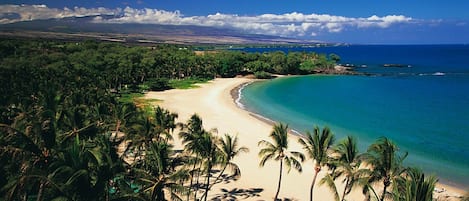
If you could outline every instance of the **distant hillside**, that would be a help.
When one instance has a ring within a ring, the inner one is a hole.
[[[165,25],[126,23],[128,24],[102,23],[92,23],[93,17],[72,17],[70,18],[41,20],[27,21],[0,25],[0,36],[9,37],[17,36],[22,37],[56,38],[65,39],[93,38],[101,40],[147,43],[169,43],[212,44],[308,44],[313,42],[294,39],[264,35],[243,33],[237,30],[220,28],[186,25]]]

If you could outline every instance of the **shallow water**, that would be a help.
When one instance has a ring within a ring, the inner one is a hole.
[[[388,60],[380,62],[375,59],[367,64],[366,71],[380,74],[385,76],[304,76],[281,78],[269,81],[255,83],[243,88],[240,102],[248,109],[273,120],[287,123],[294,129],[300,132],[312,130],[313,126],[329,126],[339,139],[347,135],[354,135],[359,139],[361,151],[365,151],[367,146],[381,136],[389,137],[398,144],[402,151],[406,151],[410,153],[406,164],[420,167],[428,172],[437,174],[442,182],[458,186],[469,187],[469,78],[467,61],[448,63],[442,62],[455,60],[441,56],[462,55],[469,52],[467,48],[461,54],[459,45],[453,51],[449,46],[445,52],[451,50],[452,54],[438,55],[438,49],[433,46],[426,46],[410,47],[412,55],[404,55],[409,53],[409,47],[405,46],[399,62],[393,62],[392,58]],[[402,63],[413,63],[411,68],[383,68],[377,63]],[[355,48],[352,55],[362,55],[357,53]],[[426,56],[426,60],[414,55]],[[391,49],[397,50],[399,46],[392,46]],[[391,53],[391,57],[400,57]],[[352,56],[346,54],[345,58]],[[427,53],[432,52],[437,56]]]

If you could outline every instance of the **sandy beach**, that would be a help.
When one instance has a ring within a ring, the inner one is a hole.
[[[221,136],[226,133],[238,136],[240,145],[247,147],[250,151],[237,157],[234,162],[240,167],[242,176],[239,180],[216,184],[209,193],[209,198],[213,200],[272,200],[275,194],[279,175],[279,163],[274,161],[268,161],[264,167],[259,167],[259,160],[258,153],[260,149],[257,144],[261,140],[270,140],[268,136],[272,129],[272,125],[255,117],[249,112],[237,107],[230,93],[232,89],[244,83],[251,82],[251,79],[241,78],[229,78],[225,79],[216,79],[202,85],[198,88],[182,90],[177,89],[160,92],[148,92],[144,98],[163,100],[156,104],[179,114],[178,122],[186,122],[189,117],[195,113],[202,117],[204,128],[208,130],[214,128],[218,130],[217,134]],[[282,184],[279,197],[286,200],[308,200],[310,187],[313,175],[312,161],[308,160],[303,163],[303,172],[299,173],[293,169],[289,174],[284,168]],[[333,200],[333,196],[327,187],[316,184],[314,195],[314,200]],[[442,193],[435,194],[435,197],[443,198],[449,195],[461,195],[465,191],[450,186],[438,185],[438,189],[445,189]],[[289,139],[289,148],[293,151],[302,151],[301,145],[297,144],[298,136],[291,135]],[[347,200],[365,200],[360,189],[356,188],[351,194],[347,196]],[[181,149],[182,145],[175,134],[175,149]],[[327,172],[323,170],[319,176],[318,181]],[[343,186],[337,185],[338,191],[342,192]]]

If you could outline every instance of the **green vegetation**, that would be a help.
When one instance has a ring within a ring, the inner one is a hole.
[[[280,171],[278,184],[277,189],[274,200],[277,200],[280,190],[282,178],[283,166],[285,164],[289,173],[292,167],[302,173],[302,167],[300,162],[304,162],[304,156],[302,153],[288,150],[288,126],[280,123],[273,126],[273,130],[269,136],[273,141],[273,143],[265,140],[259,141],[258,145],[263,147],[259,152],[259,157],[261,157],[260,166],[264,166],[268,160],[274,160],[280,162]]]
[[[318,173],[321,171],[323,166],[329,163],[333,159],[328,155],[330,151],[331,147],[334,142],[334,137],[332,133],[328,127],[325,127],[321,132],[319,128],[315,127],[313,133],[307,132],[306,136],[306,140],[302,139],[299,139],[299,143],[303,146],[303,148],[307,154],[307,155],[314,163],[314,175],[310,189],[310,201],[314,200],[313,199],[313,193],[314,187]]]
[[[264,71],[258,71],[254,73],[254,76],[258,79],[270,79],[272,78],[272,74],[268,73]]]
[[[123,93],[118,99],[120,102],[125,103],[135,103],[138,98],[141,98],[145,95],[141,93]]]
[[[194,114],[185,125],[182,125],[182,130],[179,134],[180,138],[183,139],[184,149],[187,153],[186,164],[189,168],[187,174],[189,184],[186,192],[187,200],[191,199],[191,192],[193,195],[193,200],[202,199],[207,201],[209,189],[217,183],[220,177],[224,174],[226,167],[230,166],[232,171],[231,177],[235,178],[240,175],[240,171],[236,164],[232,163],[232,159],[242,152],[249,151],[244,147],[238,147],[237,141],[237,137],[232,137],[226,134],[223,140],[219,138],[203,128],[202,124],[202,120],[198,115]],[[211,172],[215,166],[224,166],[214,181],[210,182],[210,178],[213,176]],[[197,195],[202,186],[204,192],[200,199]],[[200,180],[205,176],[205,182]]]
[[[325,184],[330,188],[336,201],[346,201],[345,196],[350,193],[353,187],[360,186],[367,199],[370,200],[372,194],[375,200],[383,201],[391,198],[395,201],[433,201],[433,192],[437,180],[435,176],[426,177],[419,169],[403,166],[403,162],[407,155],[407,153],[402,154],[398,153],[398,147],[391,141],[387,138],[383,137],[371,144],[365,153],[359,153],[356,145],[356,141],[353,137],[349,136],[342,140],[338,144],[334,144],[334,135],[327,127],[321,130],[316,126],[313,133],[308,132],[305,138],[299,139],[299,143],[303,145],[303,149],[308,157],[314,164],[314,173],[313,180],[310,191],[310,200],[313,200],[313,191],[317,175],[323,168],[327,168],[328,173],[323,177],[319,183],[321,185]],[[260,165],[263,166],[267,160],[274,159],[280,162],[280,177],[276,195],[274,200],[277,200],[282,178],[282,161],[285,161],[289,168],[292,163],[297,170],[301,170],[301,165],[293,158],[289,158],[288,154],[285,152],[288,144],[287,126],[280,124],[274,126],[272,134],[269,136],[273,139],[274,144],[264,140],[259,141],[259,145],[263,147],[259,153],[260,161]],[[340,197],[339,190],[336,185],[336,182],[344,183],[344,188]],[[379,192],[375,187],[374,183],[380,183],[383,189]],[[295,152],[291,152],[302,158],[303,154]],[[361,163],[366,165],[360,168]],[[381,195],[377,194],[381,191]]]
[[[178,80],[174,79],[169,81],[169,85],[171,88],[180,89],[184,89],[197,88],[198,86],[194,84],[204,83],[208,82],[208,79],[192,78],[189,79],[184,79]]]
[[[335,167],[334,173],[328,175],[322,179],[321,178],[320,184],[327,184],[334,193],[336,200],[339,200],[339,192],[334,183],[332,182],[337,178],[342,176],[346,179],[343,181],[344,185],[340,199],[341,201],[345,200],[345,196],[349,194],[354,187],[359,185],[360,179],[359,181],[360,176],[364,174],[368,170],[364,169],[360,169],[362,153],[360,155],[358,149],[356,140],[353,136],[348,136],[342,140],[334,147],[332,147],[332,154],[336,156],[330,160],[329,166]]]

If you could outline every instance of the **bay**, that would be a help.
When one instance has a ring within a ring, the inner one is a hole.
[[[367,146],[380,137],[385,136],[396,142],[402,151],[408,151],[409,155],[406,164],[419,167],[429,173],[435,173],[443,183],[458,186],[469,187],[469,77],[469,62],[465,59],[469,54],[469,47],[462,45],[453,46],[359,46],[316,48],[308,48],[302,50],[339,54],[344,62],[367,67],[356,70],[377,74],[377,76],[343,76],[321,75],[286,77],[263,82],[257,82],[242,89],[241,102],[247,109],[273,120],[289,124],[291,128],[301,133],[312,130],[314,126],[329,126],[339,139],[349,135],[354,135],[359,139],[361,152],[366,151]],[[381,65],[387,63],[403,64],[410,67],[400,68],[386,68]],[[267,49],[274,52],[279,49]]]

